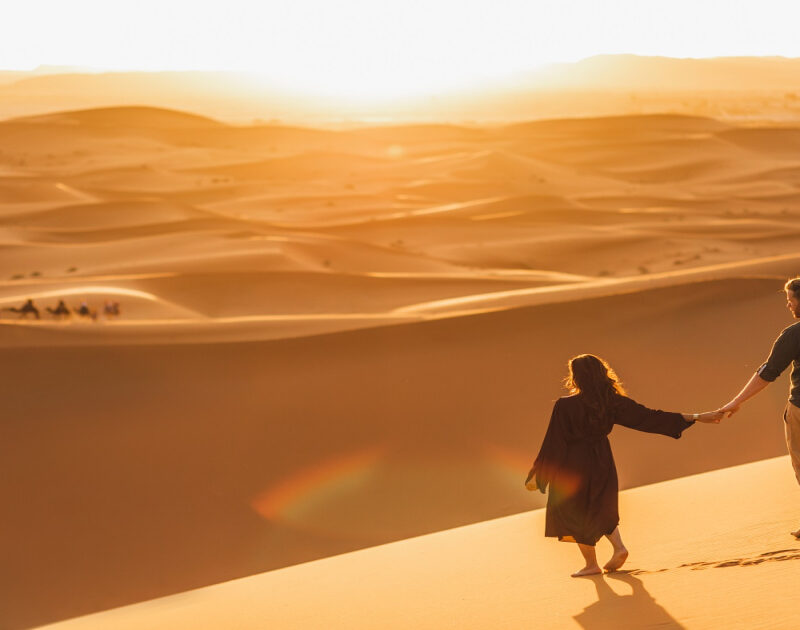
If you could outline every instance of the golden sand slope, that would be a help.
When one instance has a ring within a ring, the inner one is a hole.
[[[213,329],[210,339],[268,339],[410,321],[432,310],[417,305],[464,297],[470,309],[489,307],[482,295],[565,284],[616,281],[644,286],[656,275],[669,284],[684,282],[682,271],[796,254],[799,162],[794,151],[798,129],[738,128],[709,118],[665,115],[546,121],[485,128],[427,125],[332,131],[275,126],[235,127],[187,113],[144,107],[124,107],[62,113],[0,122],[0,264],[8,275],[0,280],[0,300],[7,306],[27,295],[52,306],[58,297],[84,296],[95,307],[119,294],[126,316],[116,330],[71,331],[64,322],[40,321],[50,339],[66,343],[152,342],[180,338],[196,342]],[[1,328],[0,344],[36,343],[39,335]],[[144,286],[132,277],[167,273],[173,280]],[[255,271],[264,290],[248,299]],[[143,291],[152,297],[146,307],[130,291]],[[296,291],[273,290],[289,278]],[[335,295],[312,305],[305,296]],[[289,324],[275,326],[275,316],[289,316]],[[4,311],[1,323],[21,323]],[[153,335],[167,321],[170,334]],[[98,276],[103,278],[103,291],[92,289]],[[229,325],[247,318],[244,331]]]
[[[787,323],[774,277],[709,281],[407,324],[294,339],[260,342],[5,348],[0,377],[6,385],[5,464],[17,473],[0,478],[0,494],[14,498],[4,520],[4,570],[0,586],[9,599],[5,611],[18,628],[135,602],[318,558],[527,510],[544,499],[523,491],[520,484],[542,439],[553,399],[560,395],[565,360],[588,349],[610,359],[635,398],[654,407],[690,411],[712,408],[727,400],[762,360],[775,334]],[[786,375],[722,427],[696,426],[679,441],[618,429],[611,435],[622,486],[631,487],[784,453],[780,413],[786,397]],[[15,327],[22,332],[48,332],[33,325]],[[91,323],[69,329],[91,335]]]
[[[342,274],[454,274],[468,278],[514,273],[516,282],[540,282],[545,274],[570,273],[593,278],[631,276],[789,253],[798,239],[795,212],[798,163],[791,151],[797,129],[739,129],[710,119],[680,116],[649,116],[540,122],[481,129],[439,125],[367,129],[339,132],[282,127],[232,127],[193,115],[152,108],[109,108],[0,122],[0,226],[5,247],[0,259],[10,278],[21,280],[34,274],[74,287],[84,275],[227,270],[310,271],[330,277]]]
[[[762,361],[777,333],[790,322],[779,290],[786,277],[800,274],[796,201],[800,161],[783,146],[794,143],[795,129],[743,129],[700,117],[650,116],[536,122],[504,127],[408,126],[335,132],[274,126],[234,127],[188,114],[143,108],[116,108],[0,122],[0,305],[4,310],[32,297],[39,306],[120,300],[120,319],[27,320],[0,310],[0,378],[4,384],[4,464],[16,474],[0,477],[0,494],[11,498],[3,522],[3,610],[14,628],[49,622],[529,509],[538,498],[520,492],[520,483],[538,447],[569,356],[596,351],[613,362],[634,397],[654,407],[697,412],[726,402]],[[695,428],[679,443],[615,431],[614,447],[624,488],[779,455],[783,448],[779,416],[786,395],[783,381],[759,396],[723,431]]]
[[[543,539],[544,513],[540,510],[463,527],[288,568],[49,626],[60,630],[209,628],[351,628],[486,629],[659,627],[676,629],[759,628],[792,628],[800,624],[795,595],[800,546],[788,533],[800,523],[800,495],[787,456],[626,491],[621,494],[621,527],[631,555],[623,572],[574,580],[568,574],[580,566],[576,545]],[[604,541],[597,546],[601,557],[609,554],[610,546]]]

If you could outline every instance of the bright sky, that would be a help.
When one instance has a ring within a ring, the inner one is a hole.
[[[0,22],[0,69],[31,69],[39,65],[76,65],[104,69],[145,70],[224,69],[258,73],[268,83],[307,92],[356,98],[375,98],[414,95],[500,80],[549,62],[572,61],[597,54],[616,53],[686,57],[773,55],[800,57],[800,0],[225,0],[18,0],[5,7]]]

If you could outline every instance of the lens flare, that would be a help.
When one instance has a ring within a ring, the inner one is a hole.
[[[276,521],[294,521],[320,501],[324,501],[334,494],[347,491],[367,480],[386,450],[381,445],[330,458],[298,471],[277,482],[254,498],[251,502],[253,509],[265,519]]]

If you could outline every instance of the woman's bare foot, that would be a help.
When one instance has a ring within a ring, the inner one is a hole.
[[[604,569],[609,572],[615,571],[621,568],[627,559],[629,553],[626,548],[622,547],[622,548],[615,550],[610,560],[604,565]]]
[[[604,569],[609,572],[615,571],[622,567],[628,556],[628,551],[622,540],[619,527],[616,527],[613,532],[607,535],[606,536],[612,544],[614,551],[610,560],[604,565]]]
[[[602,574],[602,571],[599,566],[595,564],[596,565],[591,566],[587,566],[580,570],[572,574],[571,573],[571,577],[580,577],[599,574]]]

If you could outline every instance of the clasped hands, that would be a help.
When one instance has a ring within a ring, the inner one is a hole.
[[[724,417],[729,418],[739,410],[741,403],[734,400],[712,412],[708,412],[705,414],[700,414],[698,421],[702,422],[719,423]],[[704,416],[708,416],[712,419],[702,419]]]
[[[696,420],[697,422],[706,423],[710,423],[719,424],[723,417],[724,413],[722,409],[717,409],[719,410],[706,412],[699,414]]]

